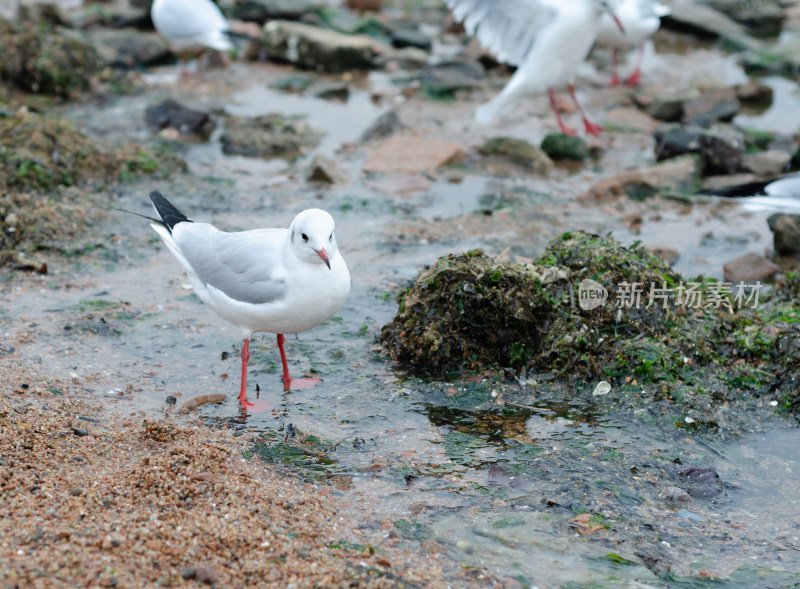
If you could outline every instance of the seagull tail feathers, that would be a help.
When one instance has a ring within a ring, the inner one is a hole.
[[[478,108],[475,113],[475,120],[482,124],[486,124],[490,123],[501,115],[503,111],[505,111],[508,105],[504,95],[500,94]]]
[[[156,212],[160,218],[160,222],[167,230],[171,234],[174,226],[182,222],[193,222],[185,216],[160,193],[157,191],[150,192],[150,198]]]

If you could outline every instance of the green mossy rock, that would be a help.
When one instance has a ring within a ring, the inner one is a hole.
[[[400,308],[397,316],[383,328],[381,339],[393,358],[417,374],[439,376],[458,371],[471,371],[489,367],[540,367],[545,369],[574,370],[579,374],[598,373],[607,357],[613,356],[613,339],[654,333],[670,328],[681,319],[669,308],[616,309],[613,298],[596,309],[584,310],[578,305],[576,287],[584,278],[594,280],[611,291],[622,282],[639,282],[646,293],[650,284],[659,286],[678,283],[679,277],[661,261],[639,247],[625,247],[612,239],[576,232],[566,234],[550,243],[543,257],[531,264],[521,264],[495,260],[478,251],[444,257],[421,272],[407,292],[398,297]]]
[[[0,61],[0,79],[25,92],[63,97],[69,97],[88,90],[92,79],[101,69],[101,60],[93,47],[76,33],[67,29],[48,25],[16,24],[0,18],[0,45],[3,55]]]

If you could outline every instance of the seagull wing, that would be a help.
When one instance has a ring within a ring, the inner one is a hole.
[[[480,42],[497,56],[500,60],[513,65],[520,65],[532,49],[539,32],[551,22],[557,15],[556,9],[537,0],[446,0],[456,19],[463,22],[466,31],[470,34],[475,34]]]
[[[182,223],[175,226],[173,238],[181,253],[201,282],[220,291],[233,300],[244,303],[259,304],[278,302],[286,296],[286,274],[281,257],[288,230],[284,229],[263,229],[232,233],[223,232],[206,223]]]

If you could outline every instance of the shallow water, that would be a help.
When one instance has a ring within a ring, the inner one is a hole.
[[[195,176],[118,189],[116,205],[146,211],[146,192],[157,187],[191,217],[234,229],[289,222],[294,212],[311,205],[327,208],[336,218],[340,245],[353,277],[353,292],[341,312],[323,326],[286,341],[293,376],[311,372],[324,380],[312,390],[281,391],[278,353],[273,336],[255,336],[250,349],[249,393],[275,406],[269,413],[242,416],[235,401],[239,380],[239,332],[206,309],[190,289],[178,266],[147,226],[118,214],[95,237],[95,255],[51,270],[51,276],[8,281],[0,287],[0,330],[30,367],[82,384],[115,411],[161,413],[168,394],[182,402],[199,394],[226,393],[227,402],[198,411],[209,425],[224,423],[261,436],[254,453],[274,462],[295,465],[310,479],[334,484],[359,517],[393,520],[395,533],[410,542],[439,539],[463,567],[484,567],[497,576],[517,579],[524,586],[706,586],[702,573],[780,587],[800,584],[800,467],[797,451],[800,433],[754,401],[752,435],[728,440],[684,433],[661,406],[645,407],[632,414],[614,410],[614,392],[602,399],[551,382],[546,375],[529,375],[523,384],[478,379],[452,383],[408,379],[385,359],[375,342],[378,331],[396,313],[395,297],[424,265],[444,254],[482,246],[493,255],[511,246],[512,255],[536,257],[549,239],[569,228],[613,233],[622,241],[674,247],[681,254],[675,268],[686,274],[720,276],[722,263],[749,251],[762,252],[771,243],[764,213],[753,213],[731,204],[659,202],[581,203],[576,198],[598,179],[653,160],[647,138],[614,132],[598,165],[578,171],[561,167],[548,178],[533,178],[521,171],[503,176],[466,166],[426,178],[376,178],[359,174],[368,146],[340,152],[341,143],[354,141],[386,107],[373,104],[366,90],[354,91],[346,105],[268,90],[267,82],[286,74],[286,67],[235,64],[228,94],[193,94],[190,88],[158,87],[127,105],[132,118],[120,119],[121,105],[109,105],[91,117],[77,107],[70,114],[97,135],[147,134],[137,119],[148,102],[173,92],[232,114],[253,115],[276,111],[302,115],[326,135],[318,148],[294,164],[222,156],[216,132],[209,143],[189,145],[184,154]],[[402,119],[470,147],[495,134],[535,137],[546,125],[521,113],[498,130],[480,128],[468,118],[479,97],[468,104],[419,103],[399,107]],[[713,465],[726,487],[712,498],[695,498],[681,510],[666,507],[662,498],[674,463]],[[316,152],[338,157],[354,180],[345,187],[312,187],[301,181],[303,166]],[[617,95],[603,88],[588,90],[599,110]],[[633,213],[642,217],[639,229],[624,220]],[[212,89],[214,78],[199,83]]]

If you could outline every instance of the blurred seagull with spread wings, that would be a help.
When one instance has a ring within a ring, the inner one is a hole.
[[[626,85],[639,86],[641,79],[641,67],[644,54],[644,42],[660,28],[660,18],[670,13],[669,8],[661,4],[656,0],[623,0],[616,8],[616,13],[624,29],[624,34],[609,15],[603,15],[597,42],[612,49],[612,74],[611,85],[618,85],[620,81],[617,71],[617,50],[637,46],[638,51],[636,66],[632,74],[625,81]]]
[[[496,54],[499,60],[518,66],[517,70],[500,94],[477,109],[475,117],[479,122],[488,123],[502,114],[524,97],[547,91],[560,128],[565,134],[574,135],[575,131],[564,125],[556,103],[554,89],[566,84],[583,120],[586,134],[598,135],[601,130],[600,126],[588,120],[575,95],[574,80],[576,72],[588,54],[599,32],[602,14],[608,13],[622,31],[623,27],[613,10],[620,0],[446,0],[456,19],[463,21],[465,29],[469,34],[475,34],[481,43]]]

